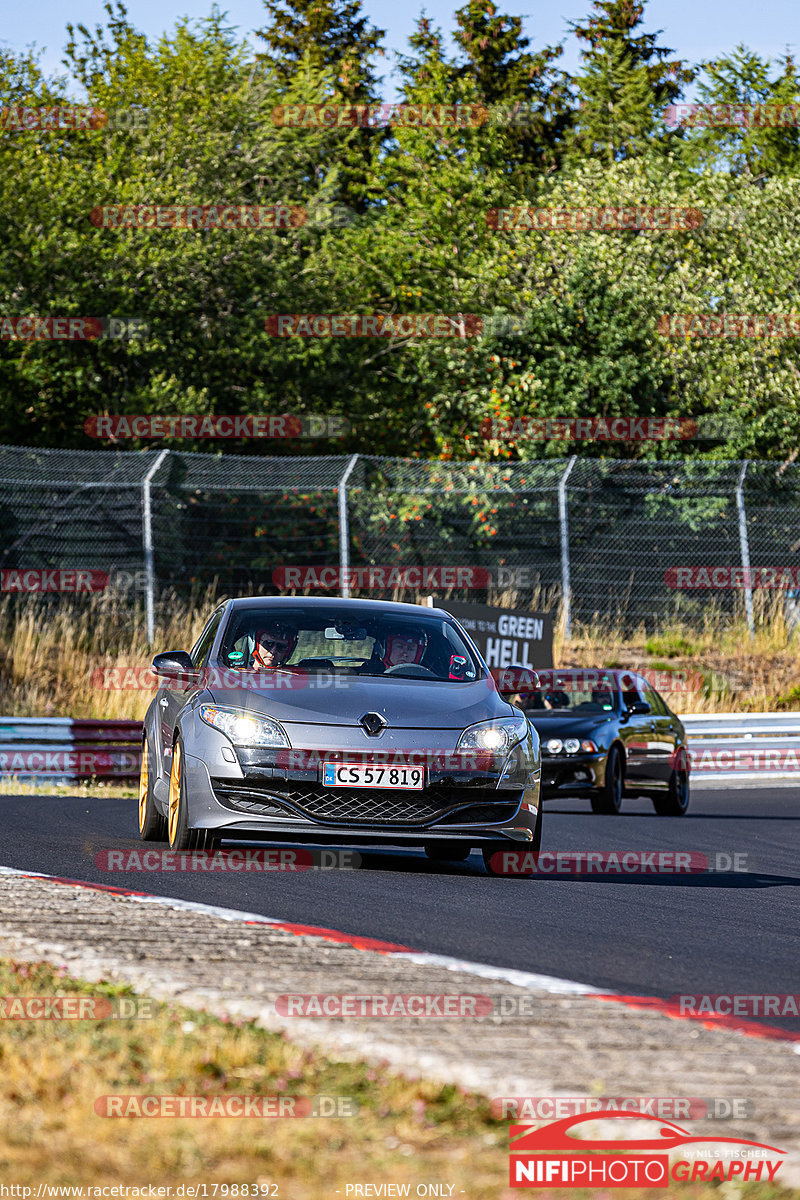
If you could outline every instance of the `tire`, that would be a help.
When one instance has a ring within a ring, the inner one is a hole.
[[[207,829],[196,830],[188,828],[188,803],[185,773],[183,766],[184,753],[182,740],[179,735],[174,744],[169,786],[168,817],[168,839],[170,848],[176,850],[200,849],[205,846]]]
[[[424,844],[424,851],[427,857],[433,861],[438,862],[450,861],[455,862],[463,862],[468,858],[471,852],[471,847],[458,841],[443,841]]]
[[[673,770],[669,782],[669,790],[667,796],[653,797],[653,805],[657,814],[661,816],[684,816],[688,810],[690,799],[689,776],[688,771]]]
[[[590,797],[591,808],[594,813],[613,815],[617,815],[621,812],[624,781],[624,771],[622,755],[618,747],[614,746],[610,750],[606,766],[604,785],[602,791]]]
[[[167,823],[165,818],[156,808],[152,792],[152,782],[151,761],[148,740],[145,735],[142,747],[142,757],[139,784],[139,801],[138,822],[140,839],[144,841],[165,841],[167,834]]]

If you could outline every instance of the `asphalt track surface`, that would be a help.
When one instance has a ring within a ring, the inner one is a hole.
[[[101,849],[144,848],[137,835],[135,800],[0,795],[2,818],[0,865],[237,909],[297,923],[327,927],[463,959],[569,979],[627,995],[668,997],[698,994],[774,995],[800,992],[800,787],[693,791],[690,813],[682,818],[656,817],[648,801],[627,799],[622,816],[592,815],[585,801],[561,799],[545,806],[543,850],[670,851],[746,854],[747,871],[681,875],[551,877],[532,879],[488,877],[477,852],[465,864],[440,865],[428,861],[420,851],[360,848],[361,869],[290,873],[124,873],[100,870],[93,859]],[[765,1023],[800,1032],[800,1019],[768,1017]]]

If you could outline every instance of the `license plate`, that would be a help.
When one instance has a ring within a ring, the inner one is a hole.
[[[395,767],[358,764],[323,763],[323,785],[334,787],[369,787],[387,789],[422,790],[424,785],[424,773],[422,767]]]

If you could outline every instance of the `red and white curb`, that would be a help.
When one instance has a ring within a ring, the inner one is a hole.
[[[313,937],[350,946],[359,950],[392,956],[422,966],[428,965],[481,978],[499,980],[521,988],[556,995],[590,996],[600,1001],[620,1004],[633,1010],[650,1010],[676,1020],[699,1023],[706,1028],[739,1033],[744,1036],[787,1043],[793,1052],[800,1054],[800,1032],[790,1031],[745,1018],[719,1014],[696,1014],[682,1012],[675,1000],[657,997],[616,993],[572,980],[464,960],[451,956],[416,950],[410,947],[344,931],[286,921],[254,913],[132,890],[112,885],[72,879],[0,865],[0,875],[51,882],[55,884],[118,895],[136,903],[151,904],[170,909],[194,912],[245,925],[263,925],[302,937]]]

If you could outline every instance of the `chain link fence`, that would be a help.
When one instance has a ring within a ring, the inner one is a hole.
[[[781,568],[780,597],[790,621],[800,622],[800,466],[766,462],[601,460],[578,457],[509,463],[427,461],[370,457],[258,457],[158,451],[82,451],[0,447],[0,572],[5,593],[80,591],[70,571],[99,571],[100,586],[144,601],[150,628],[170,597],[198,595],[212,583],[222,595],[300,591],[359,594],[419,601],[421,591],[446,599],[558,609],[565,624],[598,620],[629,627],[643,622],[652,630],[679,616],[690,624],[701,621],[711,601],[725,614],[741,606],[753,624],[755,595],[742,568]],[[472,567],[471,586],[415,585],[377,570],[366,588],[357,567]],[[300,573],[297,589],[287,586],[286,567],[318,568]]]

